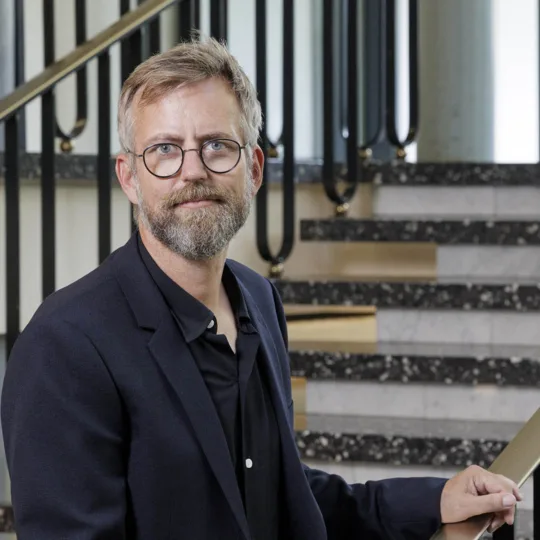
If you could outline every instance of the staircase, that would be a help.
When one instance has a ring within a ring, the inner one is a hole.
[[[332,0],[323,0],[324,75],[324,159],[296,159],[291,149],[294,141],[294,63],[284,61],[283,136],[274,142],[262,133],[268,160],[265,185],[257,200],[257,222],[248,226],[250,250],[255,252],[253,237],[257,234],[257,263],[262,259],[284,302],[288,319],[297,444],[304,461],[355,482],[400,476],[450,476],[472,463],[487,467],[540,405],[540,164],[437,163],[409,163],[402,160],[370,161],[369,143],[358,149],[358,112],[353,104],[346,113],[349,132],[344,159],[334,156],[333,54]],[[0,153],[0,184],[6,200],[0,199],[0,214],[6,212],[6,260],[7,274],[6,336],[0,335],[0,362],[18,334],[22,308],[33,285],[23,280],[20,266],[41,267],[43,282],[36,298],[77,277],[62,270],[95,248],[95,265],[129,237],[131,213],[115,186],[110,135],[109,45],[118,40],[122,46],[122,78],[149,53],[158,50],[159,30],[155,17],[165,8],[180,4],[180,37],[186,37],[191,28],[200,26],[199,0],[148,0],[130,12],[128,1],[120,0],[124,19],[56,64],[51,60],[46,72],[0,102],[0,120],[6,128],[6,153]],[[99,62],[99,145],[97,154],[71,154],[71,138],[62,139],[62,154],[55,151],[55,109],[44,107],[41,153],[21,152],[17,142],[22,123],[20,114],[32,99],[42,94],[43,103],[51,105],[57,81],[83,67],[92,57]],[[536,520],[536,540],[540,531],[539,492],[539,473],[524,486],[525,502],[519,507],[516,532],[505,526],[495,537],[534,540],[532,523]],[[374,257],[364,264],[324,275],[318,266],[332,247],[346,245],[349,255],[369,253]],[[284,194],[283,245],[277,256],[269,250],[267,221],[275,221],[275,196]],[[256,0],[257,68],[266,73],[265,1]],[[13,517],[4,465],[0,473],[5,505],[0,505],[0,537],[13,538]],[[325,209],[315,216],[313,208],[329,208],[327,197],[341,180],[360,186],[353,201],[330,196],[340,216],[329,218]],[[226,3],[211,2],[211,34],[227,38]],[[299,220],[298,249],[302,272],[290,272],[295,224]],[[342,44],[349,52],[346,69],[357,75],[356,42],[349,40]],[[377,33],[379,28],[368,21],[358,30],[350,17],[349,35]],[[86,234],[90,212],[96,220],[97,240]],[[294,212],[295,193],[297,202],[313,207],[298,219]],[[77,226],[87,245],[67,241]],[[291,58],[292,33],[283,40],[284,57]],[[257,81],[265,109],[267,94],[266,79]],[[40,250],[28,248],[27,240],[42,235]],[[393,139],[389,142],[403,158],[405,145]],[[353,76],[345,92],[358,97]],[[38,213],[41,197],[42,221],[23,222]],[[293,28],[292,7],[283,16]],[[234,252],[245,256],[247,243]],[[379,51],[378,63],[387,57]],[[395,122],[395,109],[388,121]]]
[[[397,268],[392,279],[341,276],[274,280],[285,303],[296,306],[289,323],[292,374],[307,379],[307,428],[296,434],[302,457],[309,463],[341,475],[352,482],[395,476],[449,476],[473,463],[487,467],[540,405],[540,183],[537,165],[409,164],[373,166],[373,215],[371,219],[342,218],[302,220],[300,238],[316,247],[318,242],[365,243],[431,243],[436,249],[436,270],[433,278],[401,279]],[[519,509],[515,537],[533,539],[533,480],[524,486],[525,501]]]

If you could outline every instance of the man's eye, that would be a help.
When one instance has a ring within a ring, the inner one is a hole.
[[[171,145],[169,144],[162,144],[158,146],[158,152],[163,155],[171,153],[173,149]]]
[[[219,141],[212,141],[210,144],[211,150],[215,151],[219,151],[222,150],[224,145],[223,142]]]

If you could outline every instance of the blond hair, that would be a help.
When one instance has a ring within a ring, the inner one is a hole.
[[[151,57],[137,67],[125,81],[121,93],[118,108],[118,132],[121,146],[124,151],[133,150],[133,115],[132,106],[136,95],[140,106],[150,105],[182,85],[194,83],[214,77],[220,78],[226,81],[237,98],[241,111],[240,125],[244,138],[243,143],[251,147],[256,145],[262,122],[261,109],[256,90],[236,59],[231,54],[224,45],[214,39],[195,40],[182,43],[167,51]]]

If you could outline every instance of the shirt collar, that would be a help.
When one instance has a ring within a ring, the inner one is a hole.
[[[144,245],[139,233],[137,238],[140,255],[145,265],[176,319],[185,339],[188,343],[196,339],[208,330],[217,333],[217,321],[212,311],[171,279],[156,263]],[[226,262],[223,273],[222,280],[235,316],[239,330],[251,320],[244,297],[234,273]]]

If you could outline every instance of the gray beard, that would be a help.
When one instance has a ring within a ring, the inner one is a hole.
[[[156,239],[173,252],[189,260],[196,261],[202,261],[212,259],[225,250],[232,239],[245,223],[251,210],[252,203],[253,183],[251,177],[248,176],[243,194],[239,196],[230,192],[219,191],[221,200],[205,208],[178,210],[164,202],[156,209],[149,208],[142,196],[138,181],[137,184],[138,210],[140,220]],[[192,184],[195,192],[204,192],[208,190],[203,184]]]

